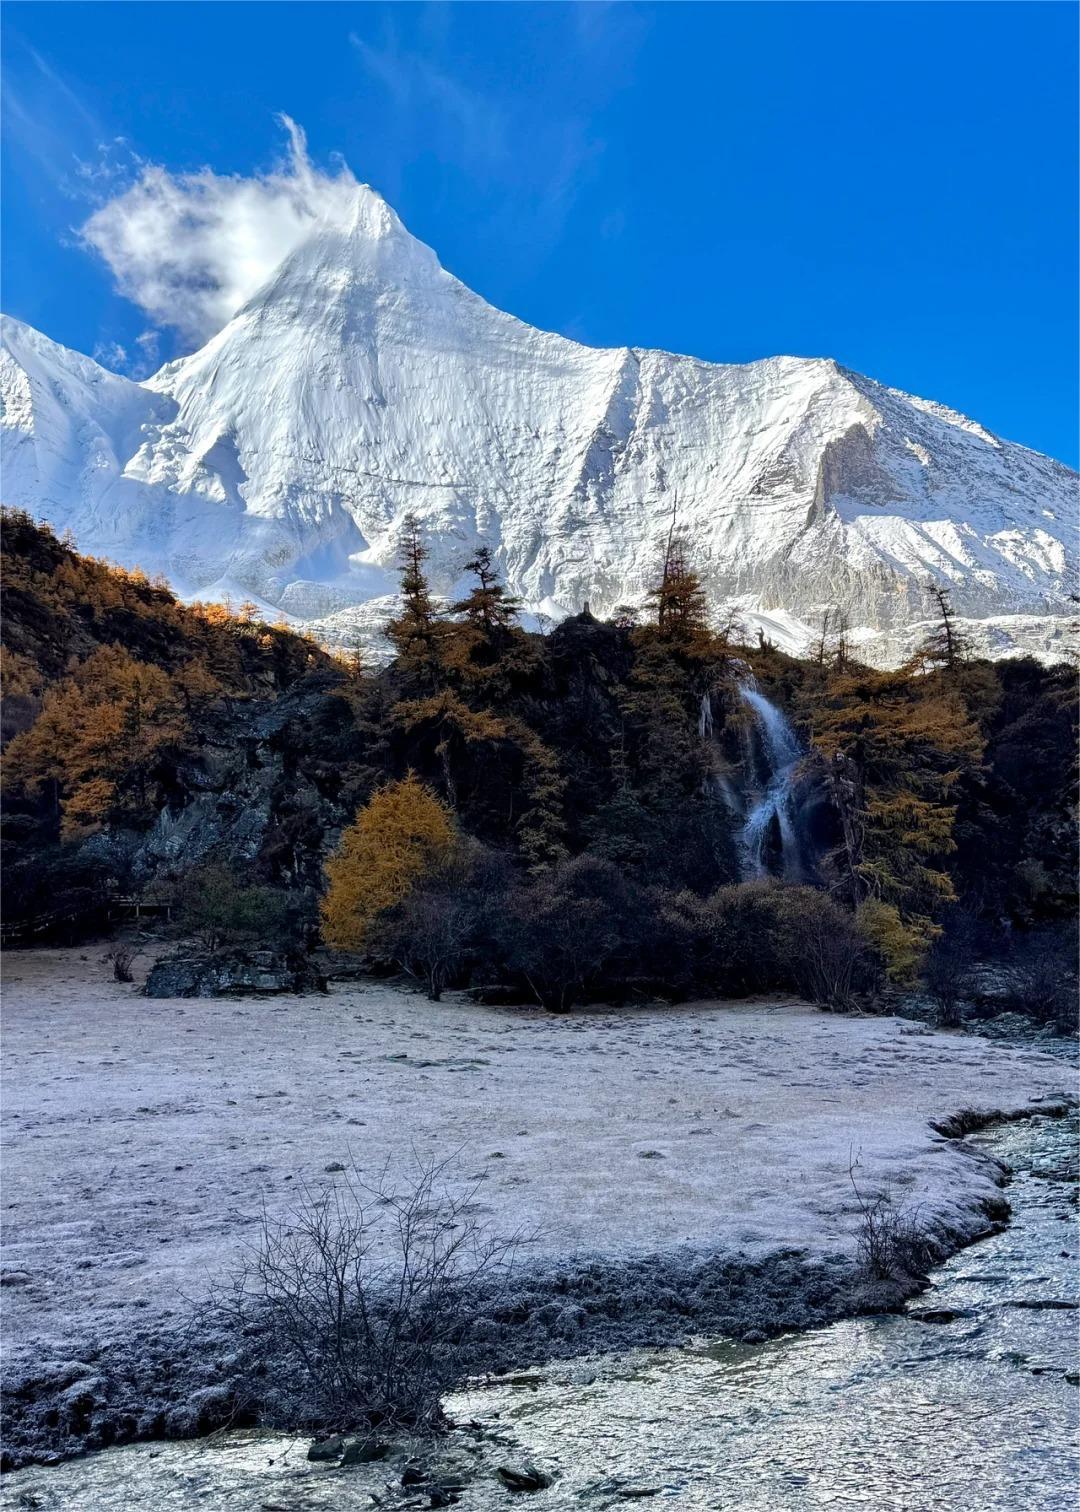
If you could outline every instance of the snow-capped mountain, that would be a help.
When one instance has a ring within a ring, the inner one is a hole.
[[[416,512],[428,530],[434,586],[450,592],[477,541],[491,544],[510,586],[532,610],[557,616],[590,603],[598,613],[642,598],[673,515],[691,542],[714,603],[738,605],[775,640],[798,648],[826,606],[843,607],[875,660],[897,660],[928,611],[927,580],[948,583],[958,612],[978,621],[990,650],[1054,650],[1068,618],[1077,557],[1076,475],[1059,463],[996,437],[948,408],[889,389],[824,359],[773,358],[736,367],[635,348],[598,350],[532,328],[490,306],[447,272],[374,191],[358,185],[347,216],[317,224],[262,288],[202,349],[136,384],[11,319],[3,322],[3,498],[72,531],[80,549],[163,573],[188,597],[249,596],[341,636],[354,621],[371,621],[394,588],[395,539],[405,513]]]

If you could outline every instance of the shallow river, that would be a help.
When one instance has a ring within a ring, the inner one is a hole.
[[[462,1512],[521,1504],[534,1508],[605,1508],[647,1500],[678,1507],[773,1512],[783,1509],[871,1509],[875,1512],[988,1512],[992,1509],[1057,1512],[1076,1508],[1078,1411],[1076,1311],[1019,1303],[1076,1302],[1078,1290],[1075,1194],[1077,1123],[1071,1119],[1013,1125],[976,1140],[1013,1166],[1013,1221],[1006,1232],[964,1251],[935,1274],[935,1289],[914,1301],[908,1314],[854,1320],[757,1346],[724,1344],[635,1355],[598,1357],[533,1372],[449,1398],[448,1411],[462,1427],[440,1451],[445,1481],[465,1479]],[[244,1431],[186,1443],[129,1446],[49,1469],[31,1469],[6,1476],[0,1497],[3,1508],[84,1509],[248,1509],[275,1512],[376,1506],[427,1506],[430,1498],[400,1488],[400,1461],[343,1470],[308,1463],[307,1440]],[[555,1477],[550,1488],[512,1498],[497,1478],[497,1466],[530,1463]],[[918,1321],[920,1308],[961,1313],[949,1324]]]

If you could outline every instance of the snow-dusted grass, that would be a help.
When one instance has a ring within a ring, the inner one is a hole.
[[[539,1229],[536,1258],[555,1261],[583,1251],[615,1259],[689,1246],[762,1256],[783,1247],[852,1254],[859,1220],[847,1174],[852,1152],[860,1153],[863,1185],[887,1183],[927,1217],[969,1234],[980,1226],[979,1203],[995,1193],[993,1165],[934,1132],[929,1121],[965,1109],[1016,1111],[1062,1090],[1070,1075],[1059,1061],[965,1037],[927,1032],[901,1020],[829,1017],[794,1001],[712,1003],[552,1016],[449,999],[437,1005],[387,985],[336,985],[328,997],[154,1002],[111,980],[100,948],[15,952],[6,958],[3,1055],[4,1325],[13,1366],[106,1348],[128,1331],[184,1314],[184,1300],[228,1264],[261,1208],[284,1211],[302,1180],[315,1187],[336,1180],[336,1165],[406,1168],[414,1151],[442,1156],[460,1148],[462,1174],[482,1176],[481,1197],[496,1230]]]

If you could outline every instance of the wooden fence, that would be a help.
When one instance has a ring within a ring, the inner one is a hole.
[[[166,902],[144,899],[137,896],[104,895],[20,919],[0,921],[0,948],[60,932],[66,926],[77,928],[99,923],[102,927],[129,919],[139,920],[145,917],[171,918],[172,905]]]

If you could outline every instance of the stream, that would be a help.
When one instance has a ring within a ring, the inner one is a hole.
[[[870,1509],[874,1512],[988,1511],[1071,1512],[1076,1507],[1078,1418],[1076,1173],[1077,1119],[1010,1124],[971,1139],[1013,1167],[1011,1224],[1005,1231],[958,1254],[935,1273],[933,1287],[900,1314],[860,1318],[754,1345],[723,1343],[564,1362],[456,1393],[445,1404],[458,1429],[434,1452],[445,1482],[464,1481],[461,1508],[608,1508],[653,1499],[671,1506],[773,1512],[783,1509]],[[342,1470],[306,1461],[309,1439],[252,1431],[224,1432],[199,1441],[131,1445],[47,1469],[31,1468],[5,1476],[0,1495],[3,1509],[247,1509],[280,1512],[327,1508],[429,1506],[428,1494],[400,1488],[401,1459]],[[555,1478],[549,1488],[512,1497],[497,1477],[497,1467],[532,1463]]]

